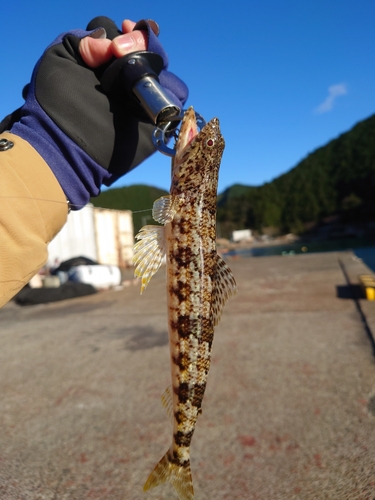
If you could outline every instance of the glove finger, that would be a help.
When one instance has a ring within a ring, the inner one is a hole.
[[[119,29],[113,20],[105,16],[97,16],[88,23],[87,28],[88,31],[94,30],[98,28],[103,28],[106,30],[107,38],[111,40],[118,36],[123,34]]]
[[[162,70],[159,76],[159,80],[161,85],[170,93],[171,93],[173,97],[178,99],[179,102],[175,103],[178,104],[183,108],[184,105],[187,100],[188,96],[188,88],[184,82],[174,74],[166,70]]]
[[[146,30],[151,29],[157,38],[158,37],[160,33],[160,28],[157,22],[151,19],[145,19],[147,20],[142,20],[136,23],[135,27],[134,25],[133,31],[136,30]]]
[[[151,25],[149,20],[142,20],[137,22],[133,29],[134,30],[142,30],[146,31],[148,39],[148,51],[153,52],[161,56],[163,60],[164,68],[165,70],[168,65],[168,57],[162,45],[158,39],[157,36],[153,30],[154,24],[157,24],[153,21],[151,21]]]

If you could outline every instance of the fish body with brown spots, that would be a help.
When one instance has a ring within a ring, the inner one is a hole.
[[[194,110],[189,107],[184,116],[176,145],[176,153],[172,163],[172,180],[170,194],[155,201],[153,209],[153,218],[164,226],[145,226],[137,236],[134,255],[135,275],[142,278],[141,293],[166,256],[169,335],[171,363],[172,386],[166,390],[162,398],[164,406],[171,409],[173,420],[173,440],[170,448],[152,472],[145,485],[145,491],[169,480],[181,500],[190,500],[194,497],[190,465],[190,444],[201,407],[209,371],[214,328],[218,324],[225,301],[236,292],[236,284],[230,269],[216,251],[216,212],[218,173],[225,142],[221,134],[218,119],[214,118],[198,133]]]

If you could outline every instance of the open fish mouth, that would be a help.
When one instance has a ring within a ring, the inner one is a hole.
[[[184,117],[181,124],[178,136],[178,140],[176,144],[176,150],[175,161],[177,161],[182,155],[185,149],[192,141],[198,134],[198,127],[195,113],[193,108],[191,106],[185,113]]]

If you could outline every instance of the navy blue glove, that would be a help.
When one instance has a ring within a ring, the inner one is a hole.
[[[135,106],[134,101],[121,92],[106,95],[100,85],[100,78],[106,67],[92,69],[85,64],[79,53],[79,42],[83,37],[90,36],[98,38],[105,36],[105,31],[101,28],[91,31],[77,30],[62,34],[49,46],[35,67],[27,93],[25,105],[15,114],[17,121],[13,123],[10,131],[28,141],[44,159],[55,174],[73,209],[78,209],[85,205],[91,197],[99,195],[101,184],[109,185],[143,161],[155,151],[152,141],[153,124],[139,106]],[[182,109],[188,95],[187,87],[178,77],[167,71],[168,61],[166,54],[159,41],[146,21],[142,21],[142,29],[148,29],[148,50],[163,57],[164,67],[159,76],[160,83]],[[113,22],[106,18],[99,18],[105,20],[117,29]]]

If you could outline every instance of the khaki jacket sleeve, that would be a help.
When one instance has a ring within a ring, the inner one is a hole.
[[[64,225],[67,219],[68,209],[66,197],[54,175],[43,159],[26,141],[11,133],[5,132],[0,135],[0,170],[1,174],[0,187],[0,307],[10,300],[38,271],[48,261],[47,245]],[[12,147],[7,149],[10,143],[6,141],[13,143]]]

